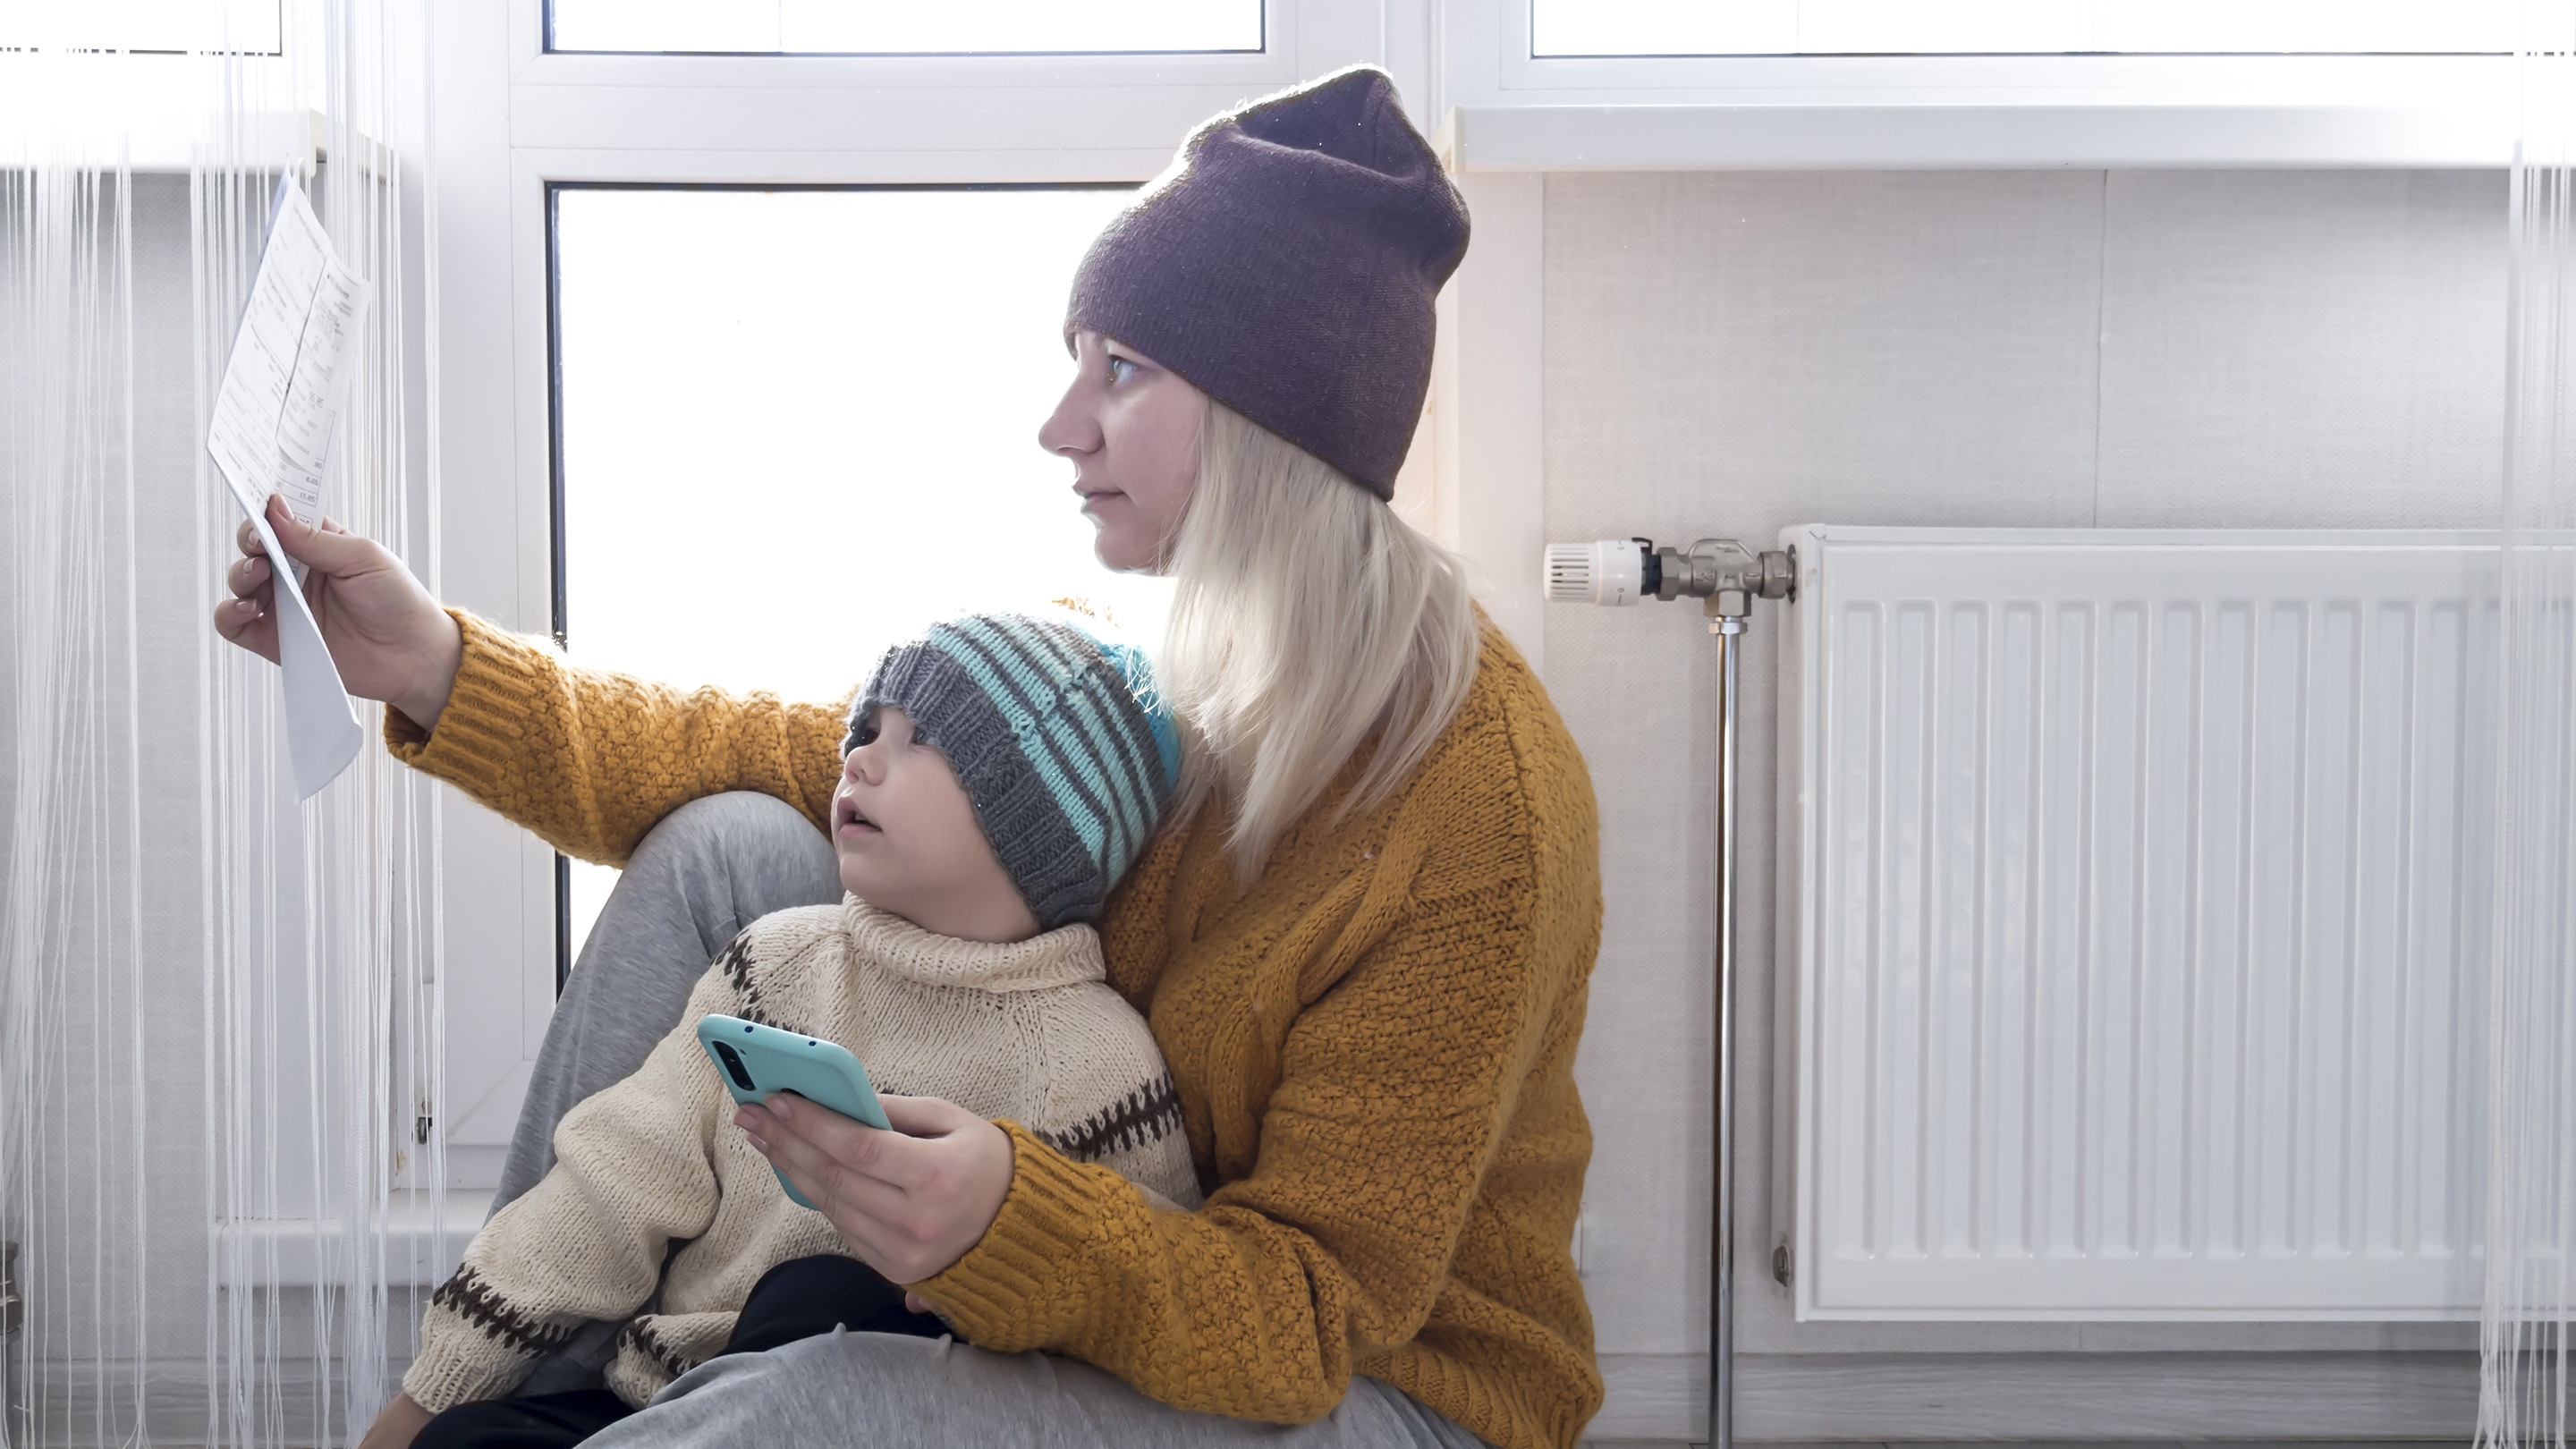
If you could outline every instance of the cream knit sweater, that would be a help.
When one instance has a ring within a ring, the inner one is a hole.
[[[787,1199],[767,1162],[731,1124],[731,1103],[694,1034],[702,1017],[724,1012],[837,1042],[853,1051],[880,1092],[941,1097],[985,1117],[1012,1119],[1071,1158],[1102,1163],[1177,1207],[1201,1200],[1172,1081],[1144,1019],[1106,984],[1098,937],[1088,925],[1068,926],[1020,943],[987,945],[936,935],[851,898],[842,905],[785,911],[757,920],[720,954],[694,990],[682,1020],[634,1075],[574,1107],[556,1129],[557,1163],[536,1187],[495,1215],[473,1239],[456,1274],[434,1294],[404,1391],[428,1410],[505,1396],[587,1320],[628,1320],[606,1382],[638,1407],[674,1378],[720,1351],[752,1287],[770,1267],[802,1256],[846,1251],[827,1219]],[[663,1271],[667,1244],[687,1242]]]

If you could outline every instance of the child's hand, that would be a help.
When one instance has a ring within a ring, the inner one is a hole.
[[[360,1442],[357,1449],[407,1449],[434,1416],[407,1394],[398,1393],[380,1412]]]
[[[789,1094],[779,1094],[763,1106],[742,1106],[733,1118],[768,1159],[825,1212],[851,1252],[897,1284],[921,1282],[952,1265],[978,1242],[997,1214],[1010,1185],[1014,1164],[1010,1139],[999,1127],[942,1099],[879,1095],[894,1132],[879,1131]]]

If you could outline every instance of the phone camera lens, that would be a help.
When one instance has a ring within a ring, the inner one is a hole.
[[[744,1091],[756,1091],[757,1086],[737,1052],[727,1043],[718,1041],[713,1044],[725,1068],[736,1084]]]

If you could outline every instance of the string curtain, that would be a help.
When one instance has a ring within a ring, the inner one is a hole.
[[[2488,1129],[2479,1445],[2566,1445],[2569,1416],[2571,1325],[2576,1318],[2576,1046],[2576,417],[2569,390],[2576,381],[2576,216],[2576,2],[2526,0],[2519,58],[2521,125],[2509,192],[2510,273],[2504,521],[2499,577],[2501,641],[2496,909],[2486,1058]]]
[[[325,488],[333,517],[388,544],[435,582],[437,499],[410,385],[430,374],[404,304],[421,293],[402,239],[429,220],[414,165],[424,143],[428,7],[385,0],[285,0],[268,28],[194,36],[182,57],[101,51],[88,6],[15,7],[0,75],[0,538],[0,1165],[0,1243],[12,1244],[21,1322],[0,1337],[0,1444],[329,1444],[353,1441],[398,1384],[446,1208],[440,1139],[438,799],[376,749],[312,802],[293,803],[272,667],[218,641],[209,625],[239,514],[201,445],[281,173],[306,186],[340,254],[376,287]]]

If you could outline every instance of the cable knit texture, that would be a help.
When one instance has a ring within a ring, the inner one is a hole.
[[[998,1219],[964,1259],[918,1288],[975,1344],[999,1350],[1050,1349],[1089,1360],[1177,1407],[1280,1422],[1307,1422],[1338,1404],[1354,1371],[1383,1378],[1498,1446],[1571,1446],[1602,1398],[1589,1317],[1569,1250],[1591,1139],[1572,1075],[1601,915],[1595,802],[1581,757],[1525,662],[1488,626],[1474,686],[1459,716],[1394,799],[1333,826],[1331,796],[1286,833],[1250,892],[1234,890],[1218,822],[1202,818],[1165,829],[1129,873],[1100,922],[1109,983],[1146,1014],[1174,1077],[1206,1203],[1191,1213],[1160,1212],[1113,1171],[1072,1160],[1014,1123],[1015,1177]],[[570,667],[551,648],[464,617],[465,649],[455,691],[433,738],[389,710],[388,742],[398,756],[461,787],[573,855],[615,863],[670,809],[700,795],[748,788],[780,796],[821,822],[838,768],[840,706],[671,691]]]
[[[731,1103],[694,1034],[701,1018],[719,1012],[837,1041],[858,1056],[881,1091],[942,1097],[985,1116],[1014,1118],[1053,1151],[1104,1167],[1170,1213],[1200,1197],[1172,1083],[1142,1017],[1105,984],[1099,940],[1091,926],[1073,925],[1015,944],[979,944],[934,934],[852,898],[843,904],[782,912],[757,920],[719,954],[693,992],[682,1022],[632,1075],[567,1112],[555,1135],[558,1163],[536,1187],[496,1215],[473,1239],[455,1276],[435,1292],[404,1390],[431,1411],[505,1395],[586,1320],[625,1321],[607,1384],[633,1406],[722,1349],[753,1286],[779,1262],[844,1249],[830,1222],[787,1199],[767,1162],[730,1123]],[[686,1245],[663,1267],[669,1243]]]

